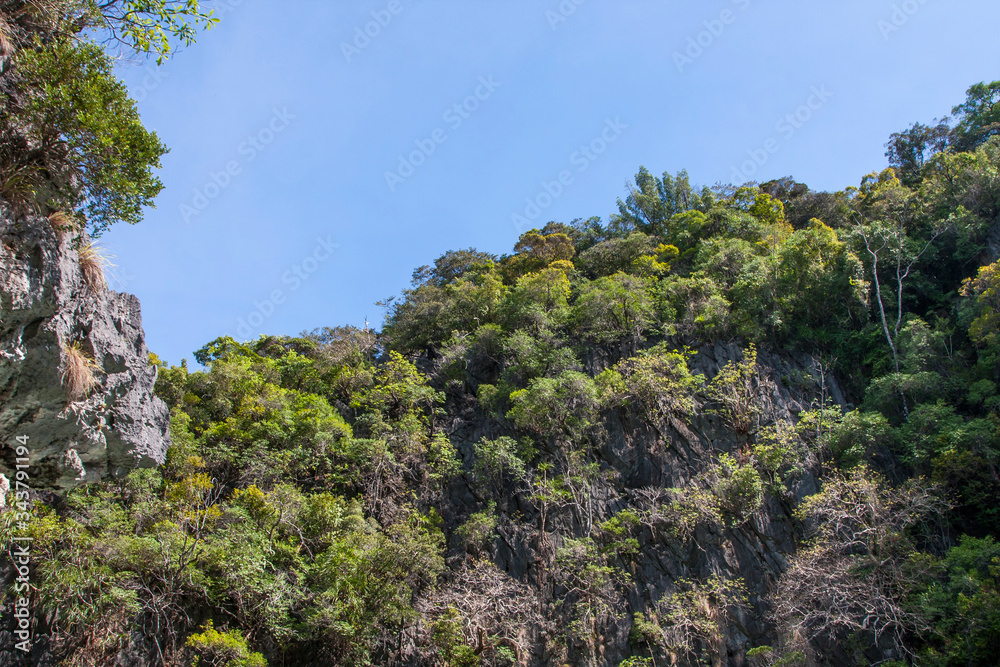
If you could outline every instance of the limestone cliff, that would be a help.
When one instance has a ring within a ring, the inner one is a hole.
[[[167,406],[152,394],[157,369],[150,365],[141,322],[140,305],[137,297],[108,290],[99,273],[85,276],[79,259],[90,243],[85,234],[57,229],[46,217],[15,217],[6,206],[0,208],[0,440],[3,444],[0,472],[10,477],[15,462],[14,437],[26,436],[30,454],[30,486],[35,489],[68,489],[83,482],[122,476],[137,467],[148,467],[162,462],[169,443]],[[82,362],[92,384],[75,395],[68,388],[73,364]]]

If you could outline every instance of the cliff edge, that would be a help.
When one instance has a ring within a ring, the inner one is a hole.
[[[0,206],[0,440],[3,444],[0,472],[10,479],[15,468],[17,438],[26,443],[30,453],[29,484],[32,489],[65,490],[84,482],[123,476],[137,467],[150,467],[163,462],[169,443],[169,410],[153,393],[158,369],[149,363],[138,298],[109,290],[103,278],[101,262],[85,233],[71,230],[42,216],[16,217],[7,206]]]

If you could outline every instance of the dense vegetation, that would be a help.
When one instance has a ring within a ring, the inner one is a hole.
[[[144,206],[150,206],[163,185],[153,173],[166,149],[155,134],[144,127],[123,83],[113,75],[113,59],[102,46],[118,45],[157,56],[160,61],[169,56],[175,42],[192,43],[197,27],[210,27],[216,19],[193,0],[8,0],[0,3],[0,195],[19,212],[72,214],[73,224],[96,235],[115,222],[138,223]]]
[[[917,126],[889,138],[890,168],[837,193],[816,192],[792,179],[695,189],[684,172],[657,177],[642,167],[614,216],[545,225],[522,235],[509,256],[457,249],[414,271],[412,288],[390,303],[382,332],[343,327],[245,342],[220,337],[194,354],[203,371],[149,360],[160,369],[156,392],[172,407],[172,445],[165,466],[78,489],[56,502],[37,503],[33,524],[35,634],[61,665],[95,665],[141,659],[155,664],[245,665],[435,665],[606,664],[605,647],[622,627],[628,635],[626,666],[725,662],[736,627],[753,641],[738,655],[760,665],[846,664],[990,665],[1000,645],[1000,392],[1000,82],[973,86],[952,120]],[[97,24],[141,51],[169,54],[169,36],[190,39],[192,27],[209,18],[190,3],[107,3],[103,6],[51,2],[57,20],[20,27],[16,73],[1,117],[3,196],[16,204],[74,210],[96,230],[119,220],[134,221],[159,188],[150,171],[164,148],[141,125],[101,50],[71,37]],[[704,428],[729,434],[717,449],[698,453],[678,487],[641,484],[610,448],[637,430],[658,447],[657,460],[682,464],[676,434]],[[764,588],[751,586],[735,568],[705,573],[703,553],[724,551],[782,520],[792,526],[800,545]],[[654,595],[638,585],[640,565],[665,553],[692,572]],[[720,341],[742,348],[739,358],[707,373],[697,350]],[[809,405],[790,420],[774,409],[775,379]],[[809,374],[773,378],[769,362],[792,356],[811,359]],[[846,394],[843,406],[826,393],[825,376],[836,377]],[[149,22],[128,22],[108,8],[144,10]],[[51,148],[29,156],[39,137],[52,139]],[[516,577],[497,565],[526,560]]]

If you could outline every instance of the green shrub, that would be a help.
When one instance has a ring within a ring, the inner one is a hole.
[[[719,458],[719,464],[717,468],[717,480],[713,490],[719,498],[721,508],[737,525],[743,523],[760,508],[764,497],[764,485],[759,473],[752,465],[741,464],[728,454],[722,454]]]
[[[827,441],[831,454],[842,468],[851,468],[868,462],[877,447],[891,444],[892,432],[887,420],[881,413],[856,410],[845,415],[829,432]]]
[[[95,236],[112,224],[123,220],[133,225],[141,219],[143,206],[150,206],[163,185],[153,173],[166,150],[154,133],[145,129],[123,83],[114,77],[112,60],[96,45],[65,40],[20,51],[15,60],[26,99],[11,113],[0,114],[0,131],[10,147],[0,162],[0,177],[6,189],[14,187],[48,209],[77,211],[83,215]]]
[[[486,511],[471,514],[468,520],[456,530],[456,534],[466,549],[473,553],[480,553],[489,550],[493,540],[493,533],[496,527],[496,505],[492,501]]]
[[[555,378],[537,378],[531,381],[527,388],[515,391],[510,396],[511,408],[507,416],[522,428],[542,436],[563,437],[575,442],[580,440],[593,424],[600,406],[599,396],[594,382],[588,375],[574,371],[565,371]]]
[[[669,594],[665,594],[653,604],[648,614],[636,614],[633,632],[636,639],[646,643],[649,647],[672,657],[695,661],[700,657],[720,658],[719,649],[725,645],[723,639],[727,623],[733,620],[737,611],[748,607],[748,595],[743,579],[729,579],[713,576],[704,581],[681,579],[677,581],[678,590]]]
[[[773,425],[764,427],[758,435],[757,442],[752,446],[751,451],[754,463],[765,479],[769,490],[775,493],[785,492],[785,481],[788,477],[798,473],[807,462],[794,427],[786,421],[780,421]]]
[[[532,451],[506,435],[495,439],[483,439],[474,444],[475,461],[473,465],[473,473],[477,482],[499,499],[507,482],[520,483],[528,478],[526,459],[530,458]]]
[[[758,367],[756,346],[751,344],[742,354],[742,361],[731,360],[711,379],[706,388],[706,394],[719,406],[715,410],[738,435],[747,436],[753,433],[760,427],[770,400],[769,391],[773,386],[767,378],[762,376]]]
[[[607,405],[634,405],[647,418],[657,424],[662,424],[672,416],[689,417],[694,411],[694,393],[703,381],[703,376],[691,374],[687,364],[690,354],[671,349],[665,344],[659,344],[602,372],[595,380],[601,392],[602,400]]]
[[[481,659],[474,649],[466,643],[462,630],[462,620],[460,612],[453,607],[449,607],[433,624],[432,639],[447,667],[478,667],[482,664]]]
[[[730,329],[731,304],[724,294],[722,287],[713,279],[697,272],[689,276],[670,276],[660,281],[656,287],[658,317],[677,333],[705,341],[711,341],[726,336]]]
[[[192,658],[192,666],[197,667],[266,667],[267,663],[261,654],[250,651],[245,640],[238,630],[220,632],[214,628],[211,619],[203,627],[203,631],[189,636],[186,643]]]
[[[573,318],[575,329],[580,335],[597,342],[609,342],[629,339],[640,340],[654,325],[654,310],[650,292],[654,281],[622,273],[616,274],[581,284],[579,295],[573,306]]]
[[[931,576],[924,578],[911,597],[911,603],[929,623],[932,629],[925,637],[920,656],[930,663],[949,666],[994,664],[996,660],[996,650],[1000,643],[1000,545],[991,537],[979,539],[963,535],[957,545],[951,548],[941,560],[932,563]]]

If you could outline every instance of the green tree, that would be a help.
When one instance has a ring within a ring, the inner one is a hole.
[[[580,539],[567,539],[557,551],[555,562],[555,577],[564,592],[561,598],[561,605],[565,608],[568,618],[563,630],[569,639],[578,643],[585,653],[593,653],[596,646],[598,624],[603,620],[617,615],[622,602],[620,587],[629,580],[628,574],[622,569],[611,564],[611,555],[600,547],[592,538],[587,537]]]
[[[349,665],[367,665],[383,627],[395,627],[414,614],[413,604],[415,594],[433,582],[444,566],[441,550],[444,541],[440,531],[417,514],[411,514],[405,521],[391,526],[383,534],[368,526],[362,531],[353,531],[334,536],[330,547],[316,558],[306,576],[312,595],[302,614],[306,630],[322,641],[327,659],[338,659]]]
[[[693,210],[700,210],[712,202],[711,192],[706,189],[699,194],[691,187],[687,172],[682,170],[674,177],[665,171],[661,178],[656,178],[642,165],[634,178],[635,186],[629,188],[629,194],[625,201],[618,199],[619,213],[614,222],[615,226],[624,230],[637,230],[646,234],[670,236],[670,222],[674,216]]]
[[[661,596],[647,613],[636,613],[632,636],[648,644],[651,651],[663,652],[673,661],[682,660],[694,662],[709,656],[719,661],[726,652],[724,637],[727,624],[738,621],[738,614],[748,608],[748,594],[742,579],[729,579],[713,576],[704,581],[681,579],[677,581],[678,591]]]
[[[558,233],[545,234],[536,229],[532,229],[522,234],[514,248],[516,254],[504,259],[502,263],[507,282],[513,282],[518,277],[547,267],[556,262],[571,260],[576,252],[572,241],[569,236],[564,233]]]
[[[435,260],[433,266],[422,266],[414,270],[412,277],[413,285],[430,284],[441,287],[453,282],[472,270],[481,269],[496,261],[497,257],[489,253],[481,252],[472,247],[465,250],[449,251]]]
[[[518,278],[514,287],[508,291],[504,300],[500,307],[507,330],[526,329],[532,331],[547,331],[559,328],[564,323],[569,314],[568,301],[570,294],[570,282],[564,271],[557,268],[548,268],[535,272],[526,274]]]
[[[932,631],[922,636],[920,657],[930,663],[949,666],[980,665],[992,664],[996,658],[996,650],[1000,643],[1000,545],[991,537],[980,539],[962,535],[958,544],[950,549],[941,560],[930,560],[925,578],[911,596],[912,607],[928,621]]]
[[[967,97],[965,101],[953,108],[952,112],[957,121],[952,133],[952,143],[959,152],[973,150],[987,141],[990,137],[1000,135],[1000,80],[989,83],[982,82],[971,86],[967,91]]]
[[[773,383],[761,370],[757,362],[757,350],[755,345],[751,345],[743,351],[741,360],[731,360],[710,380],[706,388],[706,394],[719,406],[716,410],[736,433],[745,436],[751,435],[767,420],[774,388]]]
[[[174,41],[188,46],[194,43],[198,28],[211,29],[218,21],[212,9],[206,10],[198,0],[102,0],[90,4],[99,10],[98,25],[108,32],[109,37],[125,44],[141,54],[156,55],[158,65],[166,60],[175,49]]]
[[[821,492],[805,499],[795,514],[806,522],[809,545],[799,550],[771,593],[772,613],[779,635],[792,650],[815,651],[816,641],[842,643],[850,633],[862,633],[869,647],[899,653],[906,651],[906,636],[922,627],[922,615],[907,603],[915,582],[909,567],[916,550],[909,529],[938,514],[948,506],[918,479],[894,488],[862,465],[847,472],[828,477]]]
[[[894,372],[900,373],[900,363],[897,343],[904,314],[904,286],[918,262],[936,239],[946,231],[946,227],[939,225],[932,227],[924,238],[914,238],[907,232],[912,223],[911,206],[911,192],[902,185],[890,168],[878,175],[872,174],[864,178],[858,200],[858,212],[853,229],[860,239],[871,262],[872,281],[875,287],[875,304],[885,338],[890,349]],[[895,292],[895,318],[888,314],[883,293],[883,269],[888,273]],[[905,396],[900,390],[904,419],[909,411]],[[884,268],[880,269],[880,261]]]
[[[995,262],[987,266],[980,267],[975,278],[966,279],[962,285],[962,294],[975,300],[976,316],[969,328],[969,336],[978,344],[986,346],[996,344],[1000,335],[1000,262]]]
[[[14,0],[5,4],[5,38],[17,48],[29,47],[37,40],[47,43],[69,37],[81,37],[106,45],[121,45],[140,54],[156,56],[158,64],[166,60],[176,47],[177,43],[190,46],[195,40],[198,29],[209,29],[219,22],[213,9],[206,10],[199,0]]]
[[[507,435],[494,439],[483,439],[474,444],[475,462],[472,470],[477,483],[481,485],[497,499],[502,497],[505,486],[510,482],[517,484],[525,481],[528,476],[525,457],[529,452],[515,440]]]
[[[537,378],[532,380],[527,388],[514,391],[510,397],[512,407],[507,416],[520,427],[539,435],[579,441],[593,425],[600,406],[598,392],[593,380],[585,374],[575,371],[565,371],[554,378]]]
[[[698,271],[686,277],[678,276],[669,276],[658,283],[655,292],[657,299],[656,308],[660,320],[676,333],[686,336],[692,336],[702,341],[711,341],[725,336],[731,329],[731,303],[726,297],[723,287],[719,282]]]
[[[627,340],[638,342],[654,323],[654,308],[649,292],[653,280],[617,273],[581,285],[579,294],[573,306],[574,316],[577,330],[586,337],[599,342],[610,342]]]
[[[580,254],[576,261],[577,266],[585,273],[592,277],[597,277],[611,275],[621,271],[627,273],[632,272],[634,265],[642,256],[654,254],[657,244],[656,239],[641,232],[633,232],[625,237],[608,239],[597,244]]]
[[[867,303],[867,284],[864,278],[864,267],[860,260],[838,237],[835,231],[819,220],[812,220],[807,228],[795,231],[782,243],[777,253],[777,290],[779,307],[786,313],[783,319],[790,329],[800,328],[802,335],[819,339],[828,336],[829,329],[840,326],[849,326],[848,322],[866,311]]]
[[[887,145],[886,155],[890,165],[896,172],[903,184],[909,187],[918,186],[922,179],[921,173],[931,156],[944,150],[947,146],[951,129],[947,121],[943,119],[930,126],[915,123],[905,131],[892,134]]]
[[[740,463],[729,454],[722,454],[719,458],[719,464],[715,469],[716,476],[713,491],[719,499],[720,507],[731,520],[732,525],[741,525],[760,509],[764,496],[764,486],[759,473],[753,465]]]
[[[672,350],[665,344],[659,344],[617,364],[611,369],[604,371],[595,379],[602,392],[602,400],[607,404],[633,404],[641,410],[644,417],[656,427],[673,417],[685,418],[693,414],[695,406],[694,394],[704,379],[701,375],[692,375],[688,367],[689,353]]]
[[[96,235],[115,222],[123,221],[134,224],[141,219],[142,207],[150,205],[163,186],[153,172],[166,150],[154,133],[145,129],[124,85],[114,77],[110,58],[95,45],[62,40],[43,48],[21,50],[15,60],[24,95],[16,104],[6,104],[0,115],[0,135],[5,150],[0,155],[0,186],[10,200],[32,206],[39,204],[49,210],[78,211]]]

